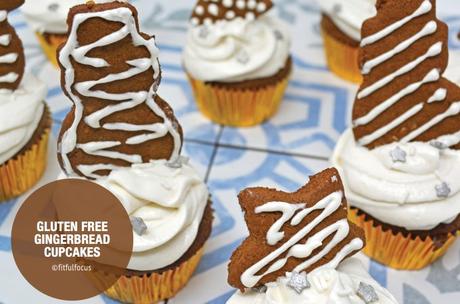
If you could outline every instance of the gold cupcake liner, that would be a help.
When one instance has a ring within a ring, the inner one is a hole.
[[[416,270],[421,269],[432,263],[439,258],[443,256],[456,239],[456,234],[449,233],[446,241],[441,247],[437,246],[432,239],[428,237],[424,240],[419,237],[414,237],[410,234],[404,236],[401,232],[395,233],[390,230],[384,231],[382,226],[377,224],[372,220],[365,220],[366,214],[358,215],[358,210],[354,209],[349,209],[348,216],[352,222],[364,229],[366,240],[366,246],[363,251],[366,255],[375,260],[394,269],[407,270]]]
[[[42,176],[45,170],[47,162],[47,151],[50,132],[50,128],[46,128],[43,132],[38,142],[31,147],[31,148],[0,166],[0,203],[9,200],[26,192],[35,185]]]
[[[237,127],[250,127],[261,123],[274,115],[277,111],[282,100],[288,84],[289,78],[289,74],[284,79],[274,84],[252,89],[241,89],[227,88],[223,86],[208,84],[202,81],[195,79],[188,75],[189,80],[193,89],[195,98],[199,109],[206,117],[219,124]]]
[[[331,71],[341,78],[348,81],[358,84],[362,82],[362,77],[358,62],[359,52],[359,48],[348,45],[336,39],[325,30],[321,28],[321,32],[323,39],[327,63]]]
[[[58,67],[57,52],[58,47],[63,43],[66,41],[67,37],[64,35],[57,35],[49,34],[48,40],[47,38],[45,38],[44,34],[36,32],[36,35],[43,50],[46,56],[51,63],[56,67]]]
[[[156,303],[170,298],[174,296],[187,284],[200,261],[204,252],[203,247],[196,252],[194,256],[177,267],[173,269],[160,273],[152,273],[141,276],[122,276],[113,286],[106,290],[105,294],[110,297],[124,303],[137,303],[141,304],[148,303]]]

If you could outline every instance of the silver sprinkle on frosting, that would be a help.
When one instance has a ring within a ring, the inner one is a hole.
[[[371,285],[361,282],[360,283],[357,291],[357,295],[367,304],[375,303],[379,301],[379,298],[375,290]]]
[[[238,54],[236,58],[237,61],[242,64],[246,64],[250,61],[250,57],[248,53],[244,50],[241,50]]]
[[[396,146],[391,152],[390,150],[390,155],[394,163],[398,162],[405,163],[407,162],[407,153],[398,146]]]
[[[173,169],[177,169],[182,168],[183,165],[187,165],[189,162],[189,158],[184,156],[180,156],[176,159],[171,161],[166,162],[166,166]]]
[[[443,184],[437,185],[436,184],[435,189],[436,191],[437,197],[442,198],[447,198],[451,192],[451,190],[449,186],[446,182],[441,183]]]
[[[301,294],[303,290],[307,289],[311,287],[311,285],[309,282],[305,273],[292,272],[289,276],[289,281],[287,282],[287,286],[291,288],[299,294]]]
[[[262,286],[256,287],[251,288],[252,291],[259,293],[266,293],[267,289],[267,286],[263,285]]]
[[[430,142],[430,145],[440,150],[444,150],[448,148],[447,145],[446,145],[440,141],[439,141],[434,140]]]
[[[131,216],[130,219],[133,230],[136,234],[140,236],[144,235],[147,230],[147,226],[142,218],[138,217]]]

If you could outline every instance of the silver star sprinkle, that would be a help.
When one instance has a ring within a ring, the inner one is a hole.
[[[173,169],[178,169],[185,165],[189,163],[189,158],[184,156],[180,156],[176,159],[171,161],[166,162],[166,166]]]
[[[267,286],[263,285],[258,287],[254,287],[251,289],[255,292],[260,293],[266,293],[267,289]]]
[[[131,216],[130,219],[133,230],[137,235],[141,236],[146,232],[147,228],[147,226],[142,218],[138,217]]]
[[[209,36],[209,30],[207,26],[202,26],[199,31],[199,36],[200,38],[205,39]]]
[[[274,34],[276,39],[279,40],[283,40],[284,38],[283,34],[280,32],[282,31],[276,30],[275,29]]]
[[[391,151],[390,150],[390,155],[394,163],[399,162],[404,163],[408,160],[405,158],[407,157],[407,153],[398,146],[396,146],[396,148]]]
[[[436,191],[437,197],[442,198],[447,198],[451,192],[451,190],[449,186],[446,182],[441,183],[443,184],[437,185],[436,184],[435,189]]]
[[[440,150],[448,149],[447,148],[447,146],[443,143],[439,141],[435,140],[434,140],[430,142],[430,145]]]
[[[241,50],[238,54],[236,58],[237,61],[242,64],[246,64],[250,61],[250,57],[248,53],[244,50]]]
[[[59,8],[60,7],[59,3],[52,3],[48,6],[48,10],[52,12],[56,12]]]
[[[311,287],[311,285],[309,282],[305,273],[292,272],[290,275],[289,280],[287,284],[287,286],[291,287],[294,290],[299,294],[301,294],[304,289],[307,289]]]
[[[357,292],[357,295],[367,304],[369,304],[377,302],[379,298],[375,290],[372,286],[362,282],[360,282]]]

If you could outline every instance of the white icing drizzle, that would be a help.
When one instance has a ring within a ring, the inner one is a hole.
[[[366,145],[371,143],[377,139],[381,137],[410,118],[414,116],[418,113],[423,109],[424,103],[419,103],[411,108],[391,122],[387,124],[370,134],[363,137],[358,140],[358,143],[362,145]],[[444,100],[446,97],[447,91],[443,88],[436,90],[434,94],[427,100],[427,103],[430,103]]]
[[[437,69],[433,69],[426,75],[422,81],[410,84],[399,92],[388,99],[379,104],[365,115],[356,119],[353,123],[355,127],[368,124],[374,120],[392,106],[398,102],[403,98],[417,91],[423,84],[439,80],[441,71]],[[358,93],[357,98],[360,99],[367,97],[394,81],[396,78],[412,71],[427,59],[440,55],[443,49],[443,41],[438,41],[430,46],[428,50],[422,55],[388,75],[382,78],[365,88]],[[436,33],[438,27],[436,20],[431,20],[420,30],[417,33],[390,50],[364,63],[362,71],[363,75],[367,75],[376,67],[397,55],[407,50],[419,40],[422,38]],[[397,30],[417,17],[424,15],[432,10],[432,5],[429,0],[425,0],[414,13],[388,26],[377,33],[362,39],[361,47],[377,42]],[[398,117],[386,125],[358,140],[359,145],[368,145],[386,134],[386,133],[399,126],[418,113],[423,109],[424,103],[421,103],[414,106]],[[438,115],[423,125],[404,137],[401,141],[406,142],[413,140],[446,118],[460,113],[456,106],[452,105],[447,111]],[[428,104],[445,100],[447,96],[447,90],[444,88],[438,88],[426,102]]]
[[[18,79],[19,75],[17,73],[11,72],[7,74],[5,74],[0,76],[0,83],[13,83]]]
[[[0,22],[2,22],[6,20],[8,15],[8,12],[5,10],[0,10]]]
[[[311,208],[307,208],[305,204],[292,204],[281,202],[270,202],[262,206],[256,208],[255,213],[274,212],[281,212],[282,216],[278,221],[274,223],[267,233],[267,240],[268,244],[273,245],[277,244],[284,236],[284,232],[280,231],[281,227],[290,220],[290,225],[294,226],[298,225],[311,213],[318,210],[323,210],[318,216],[278,248],[249,268],[242,274],[240,279],[244,286],[250,288],[255,286],[260,279],[266,275],[282,269],[290,257],[305,259],[305,261],[297,266],[293,271],[297,272],[301,272],[318,261],[328,253],[348,236],[349,232],[349,225],[347,219],[340,220],[311,236],[308,239],[304,244],[299,244],[310,232],[329,216],[341,207],[341,202],[343,197],[343,193],[339,191],[331,194],[322,199]],[[330,262],[319,268],[334,268],[347,256],[354,251],[362,248],[363,244],[362,239],[356,238],[341,249]],[[314,256],[310,256],[314,250],[320,248],[325,240],[333,235],[329,242],[319,253]],[[264,273],[256,275],[263,269],[270,264],[272,263]],[[279,257],[286,252],[288,253],[282,258]],[[297,210],[301,210],[296,214]]]
[[[11,64],[16,62],[19,55],[18,53],[9,53],[4,55],[0,56],[0,64]],[[9,73],[1,75],[0,76],[0,83],[12,83],[16,82],[19,77],[18,73],[13,72],[9,72]],[[10,45],[11,41],[11,37],[9,34],[5,34],[0,36],[0,45],[6,47]],[[2,22],[7,21],[8,13],[6,10],[1,10],[0,13],[0,22]]]
[[[402,137],[401,142],[406,143],[416,138],[440,122],[449,117],[454,116],[460,114],[460,102],[456,102],[451,104],[449,108],[444,112],[440,114],[439,114],[423,125],[410,133],[403,138]]]
[[[427,102],[428,103],[432,103],[445,100],[447,96],[447,90],[443,88],[439,88],[441,89],[437,89],[434,94],[430,98]]]
[[[394,48],[387,52],[379,56],[374,59],[368,61],[363,65],[362,74],[365,75],[369,73],[375,67],[392,58],[396,55],[404,51],[420,39],[426,36],[428,36],[436,32],[437,28],[437,24],[435,21],[431,21],[426,24],[424,28],[416,34],[410,38],[402,42]]]
[[[396,119],[380,128],[372,133],[361,138],[357,141],[361,145],[365,145],[369,144],[373,142],[401,124],[411,117],[412,117],[418,113],[423,109],[423,103],[419,103],[413,107],[403,114],[397,117]]]
[[[146,40],[138,33],[135,20],[130,9],[122,7],[101,12],[78,14],[74,17],[72,28],[67,43],[60,52],[59,59],[65,70],[65,88],[75,105],[74,121],[69,129],[64,133],[61,144],[60,151],[64,164],[64,168],[68,175],[74,174],[70,161],[67,155],[76,148],[80,148],[86,153],[116,159],[120,159],[133,163],[141,163],[143,158],[139,155],[133,155],[107,150],[124,144],[116,141],[77,143],[77,128],[83,117],[83,108],[82,100],[72,92],[72,87],[83,96],[109,100],[117,103],[105,107],[86,117],[83,121],[92,128],[103,128],[109,130],[120,130],[129,132],[142,131],[149,132],[126,139],[125,145],[136,145],[162,137],[170,133],[174,140],[174,148],[171,159],[175,159],[179,156],[180,142],[180,136],[176,128],[166,115],[154,100],[156,87],[152,86],[149,91],[129,92],[117,94],[92,89],[98,85],[131,78],[153,68],[155,80],[159,77],[160,69],[157,57],[158,51],[153,38]],[[75,72],[71,63],[71,57],[78,63],[100,68],[109,66],[108,62],[100,58],[87,57],[87,53],[95,48],[113,44],[123,39],[130,35],[135,46],[145,46],[152,57],[132,60],[126,62],[132,68],[117,74],[110,74],[98,80],[75,83]],[[121,29],[106,36],[88,45],[79,46],[77,39],[77,32],[80,25],[87,20],[93,18],[101,18],[108,21],[124,23]],[[101,126],[100,121],[111,114],[136,107],[145,102],[155,114],[163,119],[163,123],[157,123],[149,125],[135,125],[122,122],[108,123]],[[100,176],[93,173],[102,170],[112,170],[118,167],[111,164],[96,164],[94,165],[79,165],[78,170],[87,177],[96,178]]]
[[[431,11],[432,5],[429,0],[425,0],[417,10],[412,14],[402,19],[395,23],[394,23],[380,31],[361,40],[361,47],[372,44],[386,37],[406,24],[412,20]]]
[[[416,67],[427,59],[438,55],[442,53],[442,48],[443,42],[438,42],[433,44],[425,54],[410,62],[396,71],[388,75],[376,82],[360,91],[357,96],[359,100],[360,99],[364,98],[372,94],[376,91],[387,85],[398,77],[407,73],[415,69]]]
[[[0,35],[0,45],[4,46],[8,46],[10,44],[11,40],[11,35],[7,34],[2,34],[4,35]]]
[[[440,74],[437,69],[433,69],[420,81],[412,84],[403,89],[399,92],[381,103],[367,114],[353,121],[354,126],[365,125],[369,123],[385,111],[390,107],[399,101],[403,98],[415,92],[424,84],[436,81],[440,79]]]
[[[453,134],[443,135],[434,140],[441,143],[446,147],[451,147],[460,143],[460,131]]]
[[[17,53],[10,53],[0,56],[0,63],[13,63],[17,61],[18,55]]]

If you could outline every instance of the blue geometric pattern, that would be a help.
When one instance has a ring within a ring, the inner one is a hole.
[[[237,193],[247,187],[256,185],[280,188],[287,191],[295,190],[307,181],[308,176],[327,167],[329,158],[339,136],[348,126],[352,103],[357,87],[333,76],[326,67],[319,30],[319,10],[313,0],[278,0],[274,13],[291,26],[294,38],[293,45],[294,73],[279,113],[269,121],[258,127],[239,129],[219,126],[210,122],[198,112],[191,90],[181,64],[181,55],[188,18],[194,1],[130,0],[138,6],[144,32],[155,33],[161,52],[160,58],[163,70],[163,79],[158,93],[172,105],[185,130],[185,140],[184,151],[209,185],[214,205],[215,219],[212,234],[202,261],[187,287],[168,303],[173,304],[223,304],[235,292],[227,283],[227,263],[232,252],[248,234],[237,200]],[[428,268],[417,272],[403,272],[390,269],[359,255],[373,277],[382,285],[388,287],[401,304],[420,304],[459,303],[460,293],[460,245],[458,241],[445,257]],[[18,11],[9,16],[24,41],[29,71],[44,80],[49,86],[47,101],[53,113],[53,138],[50,144],[50,161],[47,174],[41,182],[52,181],[58,174],[55,157],[55,139],[59,133],[60,126],[70,106],[59,85],[60,75],[46,60],[35,38]],[[14,264],[11,252],[10,233],[12,222],[23,198],[0,204],[0,303],[61,303],[58,301],[42,296],[23,280]],[[460,41],[456,38],[460,28],[460,17],[451,15],[460,5],[456,0],[438,1],[439,10],[444,20],[451,26],[449,45],[452,51],[460,51]],[[100,296],[80,303],[114,304],[119,303],[104,296]]]

